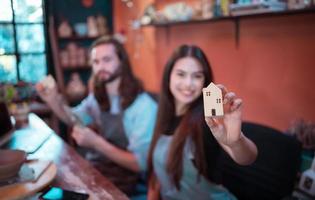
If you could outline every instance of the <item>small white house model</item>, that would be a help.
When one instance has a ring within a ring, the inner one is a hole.
[[[222,93],[221,89],[217,87],[214,83],[211,82],[206,88],[203,88],[203,92],[204,108],[204,113],[206,117],[218,116],[222,116],[224,115],[223,108],[223,102]]]

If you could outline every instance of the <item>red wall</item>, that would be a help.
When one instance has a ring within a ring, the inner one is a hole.
[[[114,9],[114,32],[120,32],[122,31],[126,33],[127,40],[125,45],[129,54],[134,71],[139,78],[143,81],[146,88],[151,91],[157,91],[159,87],[158,83],[159,79],[156,75],[157,68],[155,63],[156,51],[156,47],[155,28],[153,27],[134,29],[131,26],[132,20],[140,17],[143,11],[148,4],[154,0],[138,0],[134,1],[134,5],[132,8],[128,8],[122,1],[113,1]]]
[[[291,121],[297,118],[315,121],[315,93],[313,88],[315,84],[315,13],[294,15],[245,18],[240,20],[238,47],[236,43],[235,24],[232,20],[170,26],[157,28],[145,27],[140,30],[140,34],[143,39],[139,44],[141,51],[138,51],[138,58],[132,58],[132,62],[138,66],[134,68],[136,73],[144,82],[147,89],[158,92],[162,73],[166,60],[174,49],[179,45],[185,43],[199,45],[206,53],[212,65],[216,83],[221,83],[237,93],[244,101],[244,119],[268,125],[283,130],[287,129]],[[115,8],[115,22],[116,28],[127,27],[126,23],[128,10],[120,5]],[[135,40],[129,40],[127,46],[129,53],[134,54]],[[128,38],[136,34],[132,31],[127,34]],[[145,1],[141,0],[142,8]],[[117,10],[125,16],[120,15]]]

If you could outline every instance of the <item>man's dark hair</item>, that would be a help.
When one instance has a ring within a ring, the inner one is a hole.
[[[121,82],[119,87],[120,103],[122,109],[126,109],[135,99],[139,93],[143,92],[143,86],[139,79],[136,78],[133,73],[132,70],[128,55],[123,45],[114,38],[109,36],[104,36],[99,38],[93,42],[90,48],[90,52],[96,47],[101,45],[105,45],[109,44],[114,46],[117,55],[120,61],[120,72]],[[95,74],[92,75],[93,83],[93,91],[96,99],[99,104],[102,111],[108,111],[110,108],[110,104],[108,96],[105,85],[98,82],[96,78]]]

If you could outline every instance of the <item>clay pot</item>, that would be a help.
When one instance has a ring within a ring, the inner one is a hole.
[[[25,151],[17,150],[0,150],[0,180],[2,180],[7,179],[16,175],[19,171],[23,163],[25,162],[26,158],[27,155]]]

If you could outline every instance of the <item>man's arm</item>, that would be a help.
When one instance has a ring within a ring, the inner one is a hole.
[[[93,148],[100,152],[114,162],[126,168],[137,172],[146,170],[146,166],[147,154],[151,140],[153,132],[155,122],[157,107],[156,103],[151,100],[145,99],[140,101],[139,101],[125,112],[124,121],[126,130],[126,134],[129,140],[128,151],[120,149],[104,139],[89,128],[82,128],[75,126],[72,133],[72,137],[77,141],[78,145]],[[149,98],[147,97],[141,97],[144,98]]]
[[[41,98],[50,108],[57,117],[66,124],[70,126],[75,125],[78,120],[72,112],[70,107],[66,104],[61,94],[58,92],[56,87],[49,88],[45,87],[44,87],[42,83],[37,83],[36,88],[38,94]]]
[[[71,120],[70,117],[69,112],[71,112],[71,108],[62,100],[62,97],[59,93],[56,98],[57,99],[55,99],[51,101],[46,101],[46,103],[51,109],[58,118],[62,121],[69,126],[70,126],[74,125]]]
[[[135,155],[131,152],[126,151],[119,148],[113,145],[89,128],[77,126],[76,125],[73,129],[72,136],[74,138],[78,145],[86,147],[92,148],[101,153],[108,158],[119,165],[126,168],[136,172],[140,172],[140,167],[137,160]]]
[[[99,140],[99,145],[96,145],[96,149],[107,157],[111,160],[119,165],[131,170],[135,172],[140,172],[141,170],[135,155],[131,152],[124,150],[118,148],[107,141],[105,140]]]

